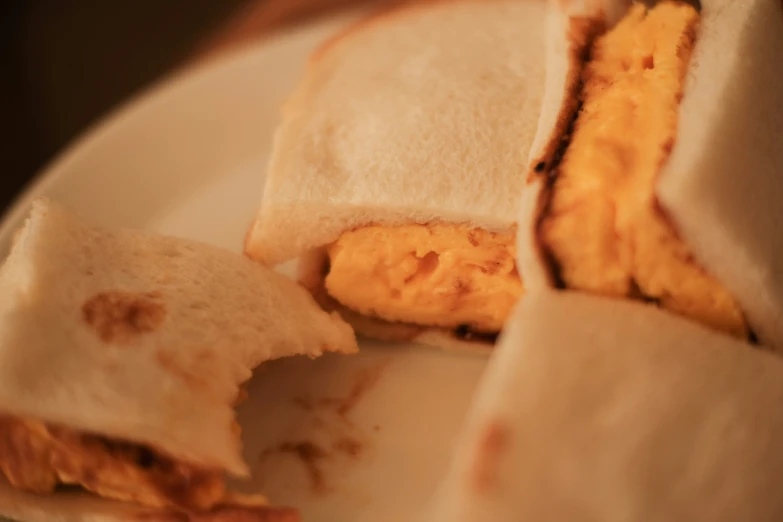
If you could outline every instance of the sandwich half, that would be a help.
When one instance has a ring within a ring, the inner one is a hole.
[[[783,342],[783,240],[775,235],[783,154],[775,143],[783,128],[779,95],[783,80],[777,73],[781,33],[769,30],[779,19],[775,0],[723,4],[718,0],[700,5],[676,0],[633,4],[623,1],[457,1],[417,3],[365,21],[326,44],[314,56],[301,83],[288,102],[276,137],[261,209],[246,241],[246,252],[257,261],[273,264],[301,255],[300,278],[326,308],[339,311],[360,334],[385,339],[417,341],[452,348],[490,347],[515,301],[531,286],[547,285],[621,298],[645,300],[739,338],[759,337],[767,344]],[[760,24],[766,26],[759,35],[746,32]]]
[[[743,341],[646,304],[537,288],[530,291],[515,310],[482,379],[464,430],[457,444],[453,463],[421,521],[448,522],[555,520],[578,522],[668,521],[673,522],[775,522],[783,517],[779,493],[783,483],[783,412],[783,362],[776,354],[751,348]]]
[[[224,473],[242,477],[249,471],[241,456],[240,429],[232,408],[242,397],[242,384],[249,379],[254,368],[265,361],[293,355],[317,356],[328,351],[348,353],[358,350],[353,332],[338,316],[324,313],[305,290],[289,279],[236,254],[196,242],[126,230],[108,230],[89,224],[66,208],[43,199],[36,202],[0,274],[0,474],[15,490],[46,495],[72,485],[105,498],[130,502],[163,512],[202,513],[236,504],[247,513],[246,521],[262,520],[264,500],[241,501],[225,490]],[[17,502],[0,503],[0,514],[20,508]]]
[[[783,196],[783,97],[783,76],[779,72],[783,57],[783,14],[778,0],[705,0],[695,7],[691,2],[664,0],[650,4],[634,4],[615,25],[601,32],[578,53],[571,52],[555,32],[549,45],[548,100],[543,105],[538,133],[531,154],[529,184],[523,192],[519,247],[520,269],[528,288],[551,287],[622,299],[651,302],[668,311],[739,338],[756,340],[774,349],[783,349],[783,236],[778,232],[783,216],[779,202]],[[572,3],[560,8],[560,26],[567,26],[580,12]]]
[[[663,0],[651,6],[636,4],[576,53],[555,33],[549,44],[550,60],[561,65],[548,70],[547,97],[533,151],[530,185],[524,193],[519,226],[519,263],[528,290],[510,317],[479,388],[448,472],[423,521],[536,520],[602,521],[655,520],[699,522],[774,521],[783,518],[778,492],[783,485],[783,413],[783,365],[778,354],[753,346],[755,331],[764,348],[780,349],[779,274],[783,273],[777,229],[783,153],[773,145],[781,136],[783,78],[778,73],[783,53],[783,18],[778,0],[703,0],[700,6]],[[581,16],[584,6],[562,1],[559,25],[564,26]]]
[[[246,239],[246,254],[261,263],[274,264],[302,256],[300,277],[326,307],[337,309],[360,334],[384,339],[411,340],[453,348],[490,346],[523,288],[515,263],[516,216],[544,93],[545,73],[545,28],[549,5],[539,0],[452,1],[412,3],[362,21],[323,45],[308,62],[305,75],[284,107],[282,121],[276,135],[260,212]]]

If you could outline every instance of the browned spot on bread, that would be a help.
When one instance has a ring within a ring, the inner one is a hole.
[[[471,481],[474,489],[479,493],[486,493],[498,485],[497,471],[504,452],[508,449],[509,441],[509,435],[508,428],[501,422],[496,420],[487,424],[480,439],[471,471]]]
[[[94,329],[99,337],[106,343],[121,344],[131,341],[140,335],[154,331],[163,323],[166,317],[166,309],[161,302],[161,294],[157,292],[136,293],[119,291],[110,291],[97,294],[85,302],[82,308],[82,314],[86,323]]]

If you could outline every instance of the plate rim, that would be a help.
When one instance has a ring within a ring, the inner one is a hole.
[[[31,176],[0,213],[0,244],[12,237],[27,215],[34,201],[50,192],[51,188],[68,176],[68,166],[81,156],[87,154],[101,137],[125,125],[132,115],[145,109],[159,99],[237,68],[241,68],[243,62],[249,62],[264,54],[273,53],[276,48],[311,32],[321,30],[337,30],[363,13],[365,9],[349,9],[339,13],[318,17],[306,22],[290,26],[224,51],[218,55],[208,57],[201,61],[186,60],[121,100],[86,126],[82,131],[74,136]]]

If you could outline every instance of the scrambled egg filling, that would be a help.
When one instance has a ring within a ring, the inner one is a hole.
[[[638,3],[616,27],[595,41],[591,57],[583,72],[582,106],[575,122],[569,145],[557,170],[547,213],[540,223],[539,233],[544,247],[552,256],[562,281],[566,287],[604,295],[641,298],[656,301],[664,308],[720,330],[739,336],[748,336],[748,330],[741,310],[721,284],[701,267],[658,207],[654,191],[657,173],[667,158],[675,140],[679,102],[699,20],[698,12],[686,4],[663,1],[650,10]]]
[[[385,227],[369,226],[346,232],[328,248],[330,268],[325,281],[326,291],[341,304],[363,315],[390,321],[448,328],[467,327],[479,333],[494,333],[500,330],[513,305],[524,291],[515,264],[514,234],[500,234],[460,225],[432,224]]]
[[[59,485],[77,485],[104,497],[133,502],[157,508],[179,508],[189,510],[205,510],[211,508],[225,497],[224,484],[221,473],[178,462],[137,444],[113,441],[102,437],[84,434],[65,428],[52,426],[36,421],[4,416],[0,418],[0,470],[11,485],[20,489],[37,493],[50,493]]]

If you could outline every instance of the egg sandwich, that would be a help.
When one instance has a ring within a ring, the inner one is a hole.
[[[358,350],[352,330],[342,320],[319,309],[309,294],[289,279],[233,253],[193,241],[126,230],[109,230],[91,225],[65,207],[46,200],[37,201],[0,273],[0,473],[5,489],[0,498],[0,513],[26,520],[36,506],[11,494],[54,494],[68,485],[104,498],[129,502],[157,513],[207,513],[218,510],[242,511],[248,521],[265,520],[268,513],[283,513],[261,499],[241,500],[226,489],[224,474],[242,477],[249,471],[241,455],[240,429],[232,408],[242,397],[241,385],[251,377],[252,370],[265,361],[295,355],[317,356],[330,351],[349,353]],[[278,520],[299,520],[293,509]]]

